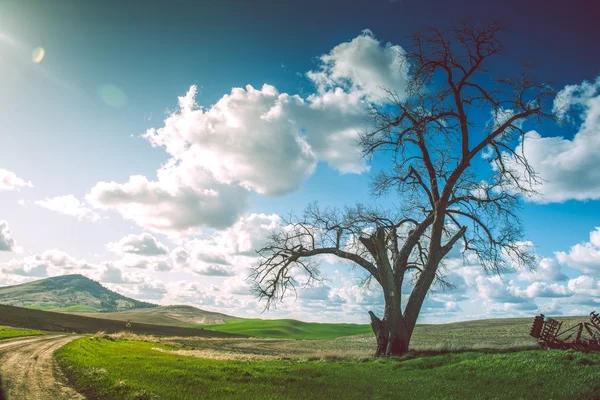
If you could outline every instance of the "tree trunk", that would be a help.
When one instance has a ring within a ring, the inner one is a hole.
[[[371,325],[377,341],[376,356],[398,356],[406,354],[409,348],[410,335],[404,324],[401,316],[394,315],[395,313],[389,314],[382,320],[377,317],[372,311],[369,311],[371,319]]]

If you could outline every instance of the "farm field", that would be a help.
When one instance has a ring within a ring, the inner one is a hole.
[[[140,334],[150,334],[168,336],[193,336],[226,337],[242,336],[230,333],[211,331],[203,329],[136,323],[127,329],[124,321],[102,319],[62,313],[23,308],[5,305],[0,305],[0,324],[15,327],[55,332],[76,333],[94,333],[100,331],[111,333],[127,330]]]
[[[402,392],[403,398],[430,399],[500,398],[504,399],[535,398],[570,399],[593,399],[595,391],[599,390],[600,354],[586,354],[569,351],[544,351],[534,350],[498,353],[468,352],[433,355],[401,360],[366,357],[359,359],[346,358],[342,355],[328,361],[310,358],[296,359],[245,358],[238,352],[238,357],[219,357],[216,350],[212,356],[205,353],[194,354],[195,349],[183,344],[116,339],[83,338],[70,343],[58,350],[55,356],[58,363],[74,387],[84,393],[91,393],[106,399],[129,399],[150,398],[173,399],[225,399],[229,398],[262,399],[338,398],[353,399],[380,399],[391,398]],[[207,341],[220,342],[216,339]]]
[[[9,338],[27,336],[31,336],[42,335],[43,332],[36,330],[24,329],[20,328],[16,328],[8,326],[4,326],[0,325],[0,340]]]
[[[532,318],[510,318],[469,321],[445,324],[425,324],[417,325],[410,344],[413,349],[421,351],[463,351],[493,349],[492,350],[538,349],[537,341],[529,336]],[[225,325],[205,326],[207,329],[241,333],[260,338],[301,338],[303,332],[312,339],[321,339],[340,338],[336,340],[291,341],[287,340],[277,341],[252,339],[252,347],[260,343],[267,348],[267,352],[272,353],[271,347],[276,348],[275,352],[298,348],[302,351],[308,348],[318,348],[324,350],[341,347],[345,351],[355,353],[360,348],[359,356],[369,355],[374,347],[374,339],[369,325],[336,324],[314,324],[291,320],[240,320]],[[225,340],[219,342],[219,346],[238,351],[237,346],[247,352],[247,341]],[[582,321],[587,321],[587,317],[560,317],[566,327]],[[284,335],[285,331],[270,331],[274,327],[289,327],[288,324],[299,328],[289,331],[289,336]],[[211,346],[210,342],[198,342],[203,346]],[[356,333],[350,337],[351,331]]]
[[[239,319],[225,322],[225,324],[211,325],[202,325],[206,329],[232,333],[242,334],[255,337],[274,338],[305,339],[326,339],[368,333],[372,331],[370,325],[348,324],[318,323],[311,323],[288,319],[269,320],[253,319]]]

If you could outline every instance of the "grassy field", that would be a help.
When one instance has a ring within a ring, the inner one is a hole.
[[[250,336],[268,338],[312,339],[327,339],[345,336],[364,334],[371,332],[370,325],[346,324],[318,323],[310,323],[288,319],[271,320],[251,319],[241,319],[239,320],[232,320],[220,325],[202,325],[204,328],[217,331],[242,334]]]
[[[224,399],[233,398],[256,399],[302,399],[313,398],[378,399],[397,398],[399,393],[407,399],[561,399],[591,399],[600,393],[600,354],[586,354],[569,351],[541,351],[537,350],[491,354],[478,352],[455,353],[402,360],[365,358],[361,360],[327,362],[302,360],[239,360],[202,358],[173,353],[190,350],[179,346],[137,341],[114,341],[85,338],[70,343],[57,351],[55,357],[71,383],[79,390],[104,399]]]
[[[492,319],[433,325],[417,324],[410,346],[418,350],[439,351],[445,350],[452,351],[486,349],[516,349],[537,348],[537,342],[528,335],[533,318],[512,318],[508,319]],[[357,343],[365,342],[372,346],[373,335],[369,325],[341,324],[325,324],[309,323],[293,320],[270,320],[245,319],[226,322],[224,325],[202,325],[207,329],[244,334],[250,336],[267,338],[325,339],[355,335],[347,339]],[[586,317],[560,317],[566,327],[589,319]]]
[[[37,330],[33,330],[17,328],[12,327],[8,326],[0,326],[0,340],[14,337],[29,336],[41,335],[44,333]]]

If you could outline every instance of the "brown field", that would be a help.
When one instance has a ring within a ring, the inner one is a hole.
[[[164,336],[177,336],[188,337],[192,336],[205,337],[221,337],[225,338],[240,337],[246,337],[242,335],[213,331],[196,328],[190,328],[139,323],[132,323],[131,327],[127,328],[124,321],[102,319],[62,313],[51,312],[4,305],[0,305],[0,325],[56,332],[89,333],[94,333],[101,331],[108,333],[114,333],[126,330],[134,333]]]

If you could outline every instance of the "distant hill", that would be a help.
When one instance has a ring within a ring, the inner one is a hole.
[[[239,318],[219,313],[206,311],[195,307],[183,305],[174,305],[153,308],[139,309],[135,309],[117,312],[98,312],[92,313],[74,312],[78,310],[66,310],[80,315],[84,315],[90,317],[124,321],[129,320],[133,322],[181,327],[188,327],[194,325],[217,324],[223,324],[231,320],[236,320]]]
[[[121,295],[104,287],[100,283],[78,274],[73,274],[44,279],[13,286],[0,287],[0,304],[39,309],[44,310],[59,309],[67,311],[98,311],[109,312],[122,311],[137,308],[153,308],[158,306],[154,304],[140,301]]]

